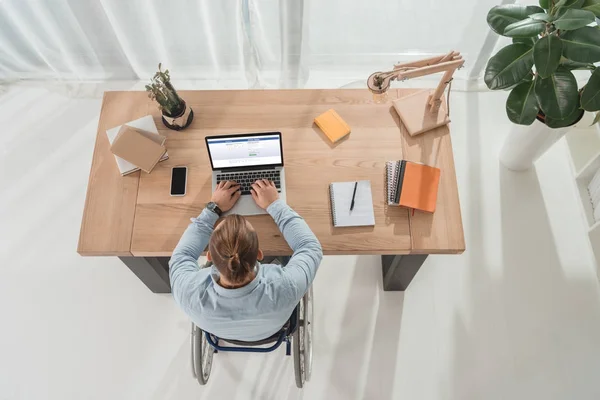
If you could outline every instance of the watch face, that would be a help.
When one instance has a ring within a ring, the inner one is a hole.
[[[207,208],[212,211],[218,214],[219,215],[221,214],[220,210],[217,205],[217,204],[213,202],[209,202],[207,205]]]

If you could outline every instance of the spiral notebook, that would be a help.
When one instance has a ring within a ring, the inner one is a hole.
[[[436,207],[438,189],[440,177],[440,169],[422,164],[411,162],[404,160],[398,161],[389,161],[386,163],[387,185],[387,201],[388,205],[401,206],[420,210],[433,213]]]
[[[371,185],[369,180],[358,181],[356,193],[354,201],[354,208],[350,210],[355,185],[356,181],[346,182],[335,182],[330,184],[330,193],[332,209],[333,226],[338,227],[367,226],[373,226],[375,223]]]
[[[394,203],[395,197],[395,188],[397,187],[397,183],[394,178],[395,178],[398,166],[399,166],[399,162],[391,161],[386,162],[387,186],[387,201],[388,205],[398,205]]]

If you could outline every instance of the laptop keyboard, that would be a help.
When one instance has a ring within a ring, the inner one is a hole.
[[[251,194],[250,189],[252,184],[257,180],[264,179],[274,182],[278,192],[281,192],[280,174],[280,170],[269,170],[267,171],[254,171],[230,173],[225,173],[217,175],[217,184],[222,181],[234,181],[241,185],[241,195],[246,195]]]

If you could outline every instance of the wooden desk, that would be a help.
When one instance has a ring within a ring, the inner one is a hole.
[[[368,90],[343,90],[182,91],[181,95],[194,110],[195,116],[192,126],[181,132],[166,129],[160,120],[160,113],[144,92],[106,92],[103,100],[78,248],[80,254],[86,256],[118,256],[155,292],[169,292],[167,261],[190,219],[200,213],[211,194],[211,169],[204,140],[206,135],[268,131],[282,131],[288,204],[304,218],[320,240],[325,254],[381,254],[385,290],[404,290],[428,254],[456,254],[465,251],[464,238],[451,143],[447,126],[413,138],[406,133],[390,103],[376,104]],[[125,177],[120,176],[105,133],[107,129],[151,113],[160,132],[167,137],[169,160],[159,163],[151,174],[137,172]],[[442,171],[436,212],[432,214],[417,212],[413,215],[405,209],[386,206],[384,200],[384,170],[386,161],[400,159],[429,163],[434,159]],[[333,229],[331,222],[328,186],[332,181],[351,181],[369,178],[372,186],[376,225],[371,227]],[[259,233],[260,245],[266,255],[283,255],[292,253],[271,218],[266,216],[248,217]],[[332,107],[351,125],[352,134],[345,140],[333,146],[313,123],[314,117]],[[171,166],[188,165],[187,195],[183,197],[170,197],[169,192]],[[389,99],[410,94],[415,89],[389,91]]]

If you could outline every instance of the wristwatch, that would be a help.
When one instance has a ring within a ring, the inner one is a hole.
[[[207,209],[215,213],[219,216],[223,215],[222,214],[222,211],[215,202],[208,202],[206,206]]]

